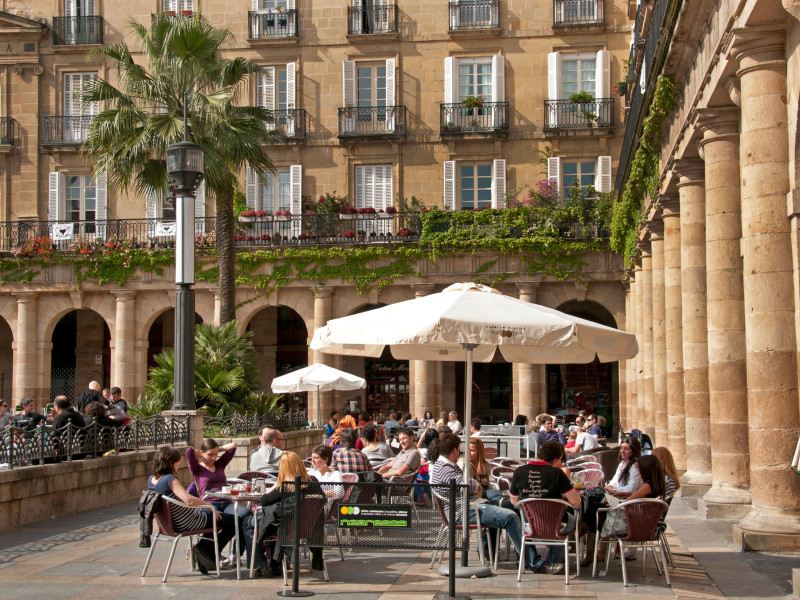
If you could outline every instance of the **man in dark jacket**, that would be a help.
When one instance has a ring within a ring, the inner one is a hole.
[[[71,423],[74,428],[84,428],[85,424],[83,417],[71,407],[71,403],[66,396],[60,395],[54,399],[55,406],[54,410],[55,414],[52,424],[53,429],[60,429]]]
[[[82,393],[77,403],[77,411],[82,414],[86,406],[93,401],[97,401],[106,406],[108,403],[101,391],[100,384],[96,381],[91,381],[88,386],[88,389]]]

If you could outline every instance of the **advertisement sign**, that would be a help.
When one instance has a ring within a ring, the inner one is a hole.
[[[394,528],[411,526],[411,505],[356,504],[340,504],[338,510],[338,527],[357,528]]]

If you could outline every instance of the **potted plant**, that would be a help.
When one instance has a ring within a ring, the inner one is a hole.
[[[397,210],[394,206],[390,206],[385,209],[381,209],[378,213],[379,218],[392,218],[397,212]]]
[[[347,220],[352,220],[357,218],[358,211],[354,207],[343,205],[339,211],[340,219]]]
[[[276,211],[275,214],[274,220],[277,221],[286,221],[290,220],[291,215],[291,211],[287,210],[283,210],[285,211]]]
[[[343,237],[347,239],[352,239],[355,237],[355,233],[351,230],[348,230],[344,232]]]
[[[463,107],[470,109],[483,107],[484,101],[481,96],[468,96],[461,101]]]
[[[251,209],[242,212],[239,216],[239,221],[245,223],[251,223],[255,221],[257,214],[256,210]]]
[[[358,214],[363,215],[372,215],[376,214],[377,211],[372,207],[363,207],[365,208],[358,209]]]
[[[569,102],[572,103],[581,104],[593,102],[595,100],[592,94],[588,92],[582,91],[569,95]]]
[[[360,229],[356,232],[359,240],[362,241],[366,238],[366,231],[361,229]]]

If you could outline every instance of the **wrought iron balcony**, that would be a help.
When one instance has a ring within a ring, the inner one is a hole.
[[[7,146],[13,146],[15,143],[15,136],[16,122],[13,118],[7,117],[2,117],[0,120],[0,145]]]
[[[306,127],[306,111],[303,109],[287,109],[272,111],[274,120],[271,125],[273,129],[285,136],[288,141],[293,141],[304,140],[307,134]]]
[[[45,116],[43,119],[43,126],[42,143],[48,145],[71,144],[80,144],[84,142],[88,139],[92,116]]]
[[[595,25],[604,23],[604,7],[603,0],[554,0],[554,26]]]
[[[374,34],[397,33],[397,4],[390,4],[381,6],[374,6],[348,7],[348,35]]]
[[[614,98],[597,98],[590,102],[577,103],[566,100],[545,100],[545,122],[544,129],[554,130],[561,129],[574,129],[598,127],[614,127]]]
[[[406,106],[364,106],[358,107],[338,108],[339,120],[339,139],[401,139],[405,137],[406,131]]]
[[[485,102],[479,107],[468,108],[461,103],[441,103],[440,108],[440,132],[442,136],[458,136],[476,134],[502,135],[507,133],[509,129],[509,102]]]
[[[104,23],[102,16],[76,16],[74,17],[53,17],[53,45],[57,46],[62,45],[81,45],[102,44]]]
[[[248,11],[248,36],[250,41],[257,40],[263,40],[287,38],[297,38],[297,11],[293,9],[281,12],[259,11]]]
[[[499,0],[454,0],[449,3],[449,30],[454,31],[488,29],[495,29],[499,27]]]

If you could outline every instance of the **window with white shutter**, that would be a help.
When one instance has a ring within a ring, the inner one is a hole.
[[[561,157],[548,157],[548,167],[547,171],[548,179],[553,181],[560,198],[561,188]]]
[[[393,193],[392,164],[385,165],[362,165],[356,166],[355,177],[356,184],[355,195],[355,208],[361,208],[369,207],[379,210],[393,205]]]
[[[598,192],[609,193],[612,191],[611,157],[612,156],[599,156],[597,160],[597,167],[596,172],[597,174],[595,187]]]
[[[64,0],[64,16],[69,17],[74,17],[95,16],[95,4],[94,0]]]
[[[196,234],[204,234],[206,230],[205,215],[206,217],[205,194],[205,182],[201,182],[196,191],[195,198],[195,230]]]
[[[98,113],[98,104],[94,102],[90,103],[84,103],[82,97],[86,85],[97,78],[97,73],[85,72],[83,73],[64,73],[63,78],[63,134],[64,141],[82,142],[87,139],[92,117]]]
[[[570,187],[577,181],[582,191],[586,192],[589,186],[595,187],[597,163],[597,160],[584,160],[566,159],[561,161],[561,165],[562,171],[561,176],[562,188],[561,197],[567,200],[570,196]]]
[[[175,14],[191,14],[194,10],[194,0],[163,0],[162,9],[163,11]]]
[[[490,57],[469,58],[446,57],[444,61],[444,111],[442,124],[446,130],[467,130],[500,128],[506,126],[507,114],[503,107],[495,109],[496,103],[505,101],[505,84],[504,80],[505,64],[504,55],[494,55]],[[464,106],[465,99],[469,102],[480,101],[481,106]]]
[[[496,159],[492,161],[444,161],[444,204],[446,209],[455,210],[471,210],[487,208],[505,208],[506,180],[506,159]]]

